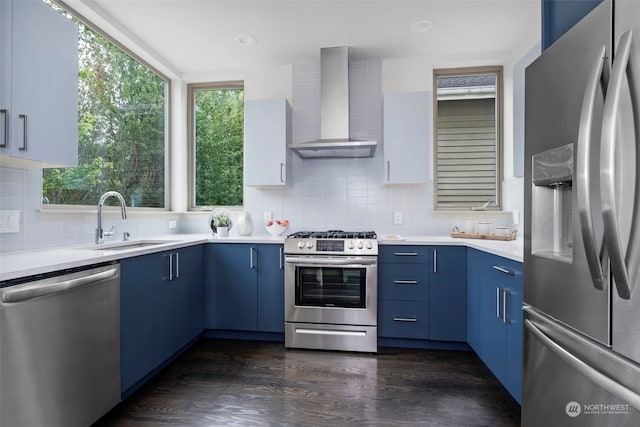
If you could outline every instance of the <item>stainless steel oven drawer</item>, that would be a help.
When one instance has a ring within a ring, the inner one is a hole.
[[[365,352],[377,352],[377,327],[371,326],[333,325],[323,324],[293,323],[287,322],[285,325],[285,347],[296,348]]]

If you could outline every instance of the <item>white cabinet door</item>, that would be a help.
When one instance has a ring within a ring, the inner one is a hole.
[[[78,28],[74,23],[39,0],[14,0],[12,13],[11,80],[11,105],[9,113],[9,155],[26,161],[23,166],[77,166],[77,142],[78,108],[77,103],[78,81]]]
[[[11,110],[11,61],[12,17],[12,1],[0,1],[0,155],[9,154],[9,122]]]
[[[291,109],[286,99],[269,99],[265,100],[246,100],[244,106],[244,184],[248,186],[286,186],[290,181],[291,155],[288,149],[291,137]]]
[[[431,125],[432,119],[431,108],[432,98],[430,92],[411,92],[409,93],[390,93],[384,95],[384,121],[383,125],[384,179],[384,184],[425,184],[429,178],[429,143],[431,136]]]

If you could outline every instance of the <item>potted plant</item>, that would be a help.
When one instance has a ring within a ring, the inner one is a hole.
[[[227,237],[230,225],[230,219],[229,215],[225,212],[218,212],[213,215],[210,225],[212,230],[216,233],[218,237]]]

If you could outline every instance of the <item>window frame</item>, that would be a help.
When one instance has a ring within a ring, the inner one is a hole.
[[[196,171],[196,160],[195,155],[196,151],[195,140],[195,113],[194,109],[195,101],[195,92],[198,90],[212,90],[241,89],[244,91],[245,85],[243,80],[232,80],[228,81],[206,82],[189,83],[187,86],[187,129],[188,161],[188,195],[189,199],[188,206],[188,211],[210,211],[218,207],[235,208],[242,208],[242,206],[224,206],[196,205],[196,191],[195,187],[196,179],[195,175]],[[244,191],[244,176],[243,178],[243,193]]]
[[[133,207],[127,206],[127,210],[138,211],[163,212],[172,210],[171,201],[171,135],[172,119],[171,112],[172,90],[171,79],[118,40],[106,32],[72,7],[65,2],[60,0],[47,0],[51,7],[56,6],[62,9],[65,13],[74,18],[121,50],[133,59],[142,65],[165,82],[164,138],[164,207]],[[43,211],[55,212],[88,211],[95,210],[98,201],[97,199],[95,205],[47,204],[43,203],[42,206]]]
[[[496,136],[495,140],[496,148],[496,193],[496,199],[492,205],[486,207],[487,210],[494,211],[502,211],[502,185],[504,169],[503,160],[504,142],[503,144],[504,124],[504,86],[503,65],[495,65],[493,66],[484,66],[453,68],[445,68],[433,69],[433,169],[434,173],[433,184],[433,211],[471,211],[473,206],[467,205],[462,205],[448,204],[446,205],[438,204],[438,90],[437,79],[443,77],[471,76],[485,74],[496,74],[495,116]],[[477,203],[479,207],[483,203]]]

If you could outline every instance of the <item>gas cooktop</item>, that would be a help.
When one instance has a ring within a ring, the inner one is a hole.
[[[298,232],[288,235],[285,241],[285,254],[326,255],[378,255],[377,234],[372,231],[355,231],[329,230],[327,231],[304,231]]]
[[[288,235],[287,238],[291,238],[304,239],[308,238],[317,239],[376,239],[377,237],[376,233],[372,231],[354,231],[332,230],[326,231],[301,231]]]

